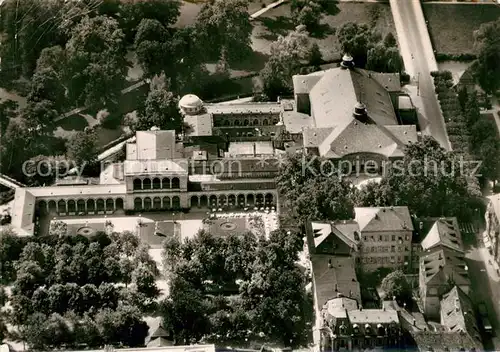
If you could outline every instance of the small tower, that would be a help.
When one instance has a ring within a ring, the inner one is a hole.
[[[349,54],[345,53],[342,59],[341,66],[344,69],[350,69],[354,68],[354,64],[353,57]]]
[[[363,103],[359,102],[355,105],[353,115],[356,119],[357,120],[361,122],[366,123],[368,122],[368,116],[366,107]]]

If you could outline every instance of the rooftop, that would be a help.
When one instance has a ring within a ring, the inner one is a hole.
[[[127,175],[155,174],[164,175],[182,175],[187,174],[188,170],[188,159],[183,159],[171,160],[165,159],[163,160],[126,160],[124,163],[124,174]]]
[[[337,297],[339,298],[334,298],[328,301],[325,305],[326,312],[332,316],[336,318],[347,318],[347,311],[358,310],[358,305],[356,300],[346,297]]]
[[[395,206],[391,207],[355,207],[355,219],[359,225],[360,231],[365,232],[392,231],[413,231],[412,219],[409,211],[406,206]]]
[[[311,256],[312,269],[316,298],[316,303],[319,311],[330,299],[336,298],[340,295],[354,299],[359,302],[361,298],[360,286],[356,276],[354,258],[350,257],[339,257],[331,255],[326,255],[316,254]]]
[[[450,292],[444,295],[441,301],[441,323],[448,331],[457,332],[467,332],[474,340],[481,341],[479,330],[476,322],[476,318],[474,314],[473,305],[469,297],[459,288],[456,285]]]
[[[463,252],[459,252],[443,247],[438,247],[431,251],[422,255],[420,259],[420,267],[424,269],[423,273],[421,270],[420,275],[425,275],[425,282],[437,285],[441,285],[446,283],[452,281],[459,286],[466,286],[470,285],[470,280],[468,274],[468,269]]]
[[[164,159],[172,159],[177,157],[177,151],[178,147],[176,144],[176,135],[174,130],[152,130],[150,131],[137,131],[135,144],[131,143],[127,143],[127,159],[149,160]]]
[[[283,107],[280,103],[268,102],[253,102],[249,103],[227,104],[205,104],[205,106],[207,113],[215,115],[228,114],[279,114],[283,111]]]
[[[443,352],[458,351],[462,349],[469,351],[473,349],[482,350],[483,347],[468,335],[464,333],[443,331],[439,332],[423,331],[415,331],[411,333],[419,351],[426,352],[430,351],[437,352]]]
[[[463,245],[459,228],[458,223],[456,218],[443,218],[435,221],[431,228],[424,238],[421,243],[424,250],[428,250],[441,245],[457,251],[463,251]]]
[[[399,320],[397,311],[393,310],[373,309],[364,309],[360,310],[355,310],[349,311],[349,319],[352,324],[360,324],[375,323],[386,324],[395,323],[399,324]]]

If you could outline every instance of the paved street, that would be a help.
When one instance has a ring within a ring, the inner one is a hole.
[[[415,106],[421,106],[421,118],[426,120],[421,122],[421,125],[423,133],[432,135],[445,149],[451,149],[445,127],[444,121],[437,98],[435,94],[433,80],[429,72],[438,70],[437,64],[433,52],[432,46],[419,0],[390,0],[391,8],[393,15],[400,49],[404,62],[406,70],[417,84],[419,88],[419,93],[417,98],[422,102],[415,102]]]
[[[485,349],[490,350],[500,351],[500,328],[497,317],[500,317],[500,277],[497,273],[496,268],[488,262],[493,263],[493,259],[486,248],[470,244],[466,246],[466,255],[468,262],[469,274],[472,286],[470,295],[474,302],[484,301],[487,306],[490,320],[493,326],[494,334],[492,341],[485,341]],[[482,237],[481,231],[478,231],[477,237]]]

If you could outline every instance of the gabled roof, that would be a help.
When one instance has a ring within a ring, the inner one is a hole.
[[[151,336],[151,339],[161,337],[166,337],[166,338],[170,337],[170,334],[160,325]]]
[[[420,352],[428,351],[432,350],[433,352],[458,351],[463,348],[467,351],[471,351],[474,347],[477,350],[482,350],[483,346],[473,339],[468,334],[443,331],[438,332],[426,331],[417,331],[412,333],[412,336]]]
[[[434,222],[433,226],[431,228],[421,243],[424,250],[431,249],[441,245],[460,252],[463,252],[463,245],[462,241],[459,227],[456,218],[443,218]]]
[[[393,207],[355,207],[355,219],[359,226],[360,232],[394,231],[405,231],[403,230],[413,231],[412,220],[408,208],[405,206],[395,206]]]
[[[294,94],[309,94],[313,88],[322,77],[326,71],[318,71],[307,75],[294,75],[292,78],[293,82]]]
[[[399,324],[399,319],[397,311],[393,310],[373,309],[364,309],[360,310],[353,310],[348,312],[350,322],[353,324],[377,324],[375,323],[387,324],[394,323]]]
[[[316,222],[312,222],[311,225],[313,231],[315,235],[314,240],[315,247],[317,247],[322,243],[332,236],[334,236],[350,247],[354,246],[359,242],[359,238],[356,241],[354,232],[359,228],[355,222],[343,223]]]
[[[420,275],[424,275],[424,277],[426,284],[439,285],[443,285],[450,281],[459,286],[466,286],[470,285],[470,280],[468,274],[468,269],[463,252],[454,251],[446,247],[440,246],[432,251],[421,256],[420,261]]]
[[[476,320],[474,313],[473,305],[470,299],[459,287],[455,286],[450,292],[444,295],[440,303],[441,309],[441,323],[448,331],[457,332],[465,332],[467,333],[476,340],[480,341],[480,335]]]
[[[341,256],[314,254],[310,257],[312,267],[312,271],[316,297],[315,301],[319,311],[331,299],[341,296],[348,297],[360,302],[361,296],[360,286],[356,276],[354,258],[346,256]]]

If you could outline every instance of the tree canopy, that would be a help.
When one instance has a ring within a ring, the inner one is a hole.
[[[474,63],[474,69],[480,85],[488,93],[493,93],[500,88],[500,68],[498,64],[500,61],[500,42],[498,39],[498,34],[500,30],[500,18],[495,21],[482,24],[479,29],[474,32],[474,36],[475,42],[474,46],[477,53],[477,59]]]
[[[407,280],[404,274],[401,270],[397,270],[390,273],[382,280],[381,288],[386,293],[386,299],[390,300],[394,297],[396,297],[396,300],[404,302],[410,302],[412,298],[412,293],[410,285]]]

